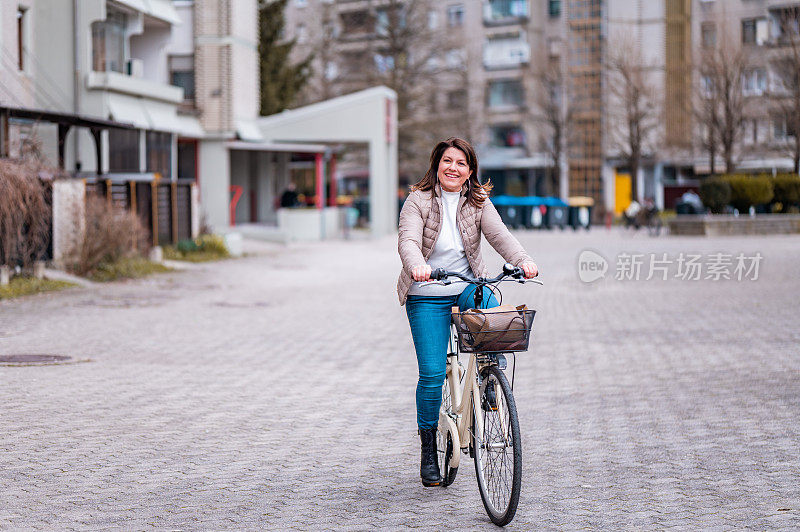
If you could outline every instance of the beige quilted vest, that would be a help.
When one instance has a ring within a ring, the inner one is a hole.
[[[440,187],[437,185],[433,191],[412,191],[407,198],[400,213],[398,248],[403,267],[398,280],[397,289],[400,304],[404,305],[412,281],[411,272],[414,267],[426,263],[433,250],[441,228],[442,204]],[[487,241],[506,261],[518,266],[524,262],[532,260],[514,236],[510,234],[490,200],[486,200],[481,208],[477,208],[466,201],[466,197],[462,192],[457,211],[456,220],[470,267],[475,277],[487,276],[488,272],[483,262],[480,250],[482,233]]]

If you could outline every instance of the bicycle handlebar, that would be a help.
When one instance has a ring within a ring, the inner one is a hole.
[[[443,281],[448,277],[456,277],[468,283],[484,285],[498,282],[508,277],[511,277],[520,282],[526,282],[525,275],[523,268],[513,266],[509,263],[505,263],[503,267],[503,271],[494,278],[482,278],[473,279],[457,272],[448,271],[442,268],[434,269],[429,278],[434,281]],[[544,284],[538,280],[527,279],[539,284]]]

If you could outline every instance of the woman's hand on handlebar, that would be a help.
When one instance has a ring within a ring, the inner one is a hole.
[[[524,262],[521,266],[522,270],[524,271],[525,277],[529,279],[538,276],[539,271],[537,265],[533,262]]]
[[[432,269],[429,265],[426,264],[413,267],[411,272],[413,280],[418,282],[422,282],[430,280]]]

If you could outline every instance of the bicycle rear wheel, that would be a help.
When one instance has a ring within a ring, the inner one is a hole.
[[[489,366],[482,371],[481,376],[480,394],[481,402],[474,406],[475,415],[483,418],[483,434],[479,434],[473,423],[472,438],[475,468],[480,494],[486,511],[493,523],[502,527],[512,521],[517,509],[521,488],[522,466],[522,451],[518,416],[511,388],[502,370],[495,366]],[[494,389],[494,397],[487,398],[486,390],[490,387]]]

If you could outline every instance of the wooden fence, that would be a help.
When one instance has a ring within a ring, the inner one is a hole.
[[[194,180],[162,181],[115,181],[107,178],[106,180],[86,180],[86,194],[92,193],[106,197],[110,204],[136,212],[149,232],[153,246],[175,244],[181,240],[193,238],[193,209],[197,208],[193,203],[193,194]]]

